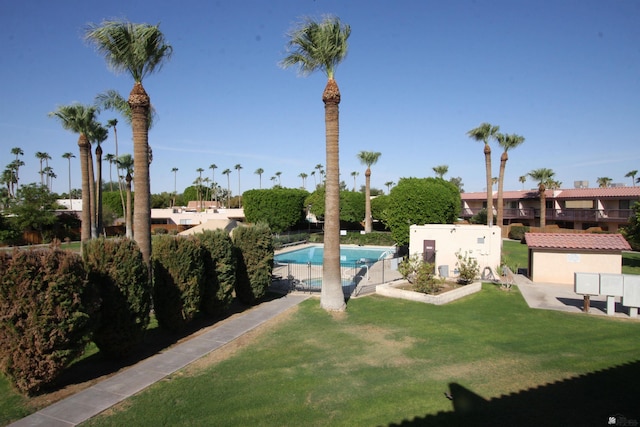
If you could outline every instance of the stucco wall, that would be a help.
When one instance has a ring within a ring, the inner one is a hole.
[[[411,225],[410,230],[410,238],[409,253],[423,255],[424,240],[436,240],[436,272],[438,267],[444,265],[448,266],[449,276],[455,276],[454,272],[457,260],[455,254],[460,251],[463,255],[467,250],[469,257],[477,258],[481,273],[487,265],[494,270],[500,265],[502,242],[500,228],[496,226],[490,227],[481,225],[427,224],[429,225]]]
[[[574,272],[597,273],[606,273],[621,274],[621,268],[622,258],[620,253],[587,252],[579,253],[566,251],[546,250],[537,249],[532,251],[532,281],[544,283],[574,284]]]

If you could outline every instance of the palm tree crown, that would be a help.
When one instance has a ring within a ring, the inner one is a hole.
[[[89,24],[84,37],[94,44],[99,53],[104,56],[110,68],[117,73],[127,72],[137,82],[142,82],[144,77],[160,69],[163,65],[172,55],[172,46],[166,44],[164,37],[157,25],[139,24],[123,21],[104,21],[100,24]]]
[[[335,70],[346,56],[348,47],[347,40],[350,35],[351,29],[349,25],[342,24],[337,17],[328,16],[321,23],[308,19],[287,35],[291,38],[288,44],[290,51],[280,64],[285,68],[297,65],[301,75],[308,75],[319,70],[326,74],[329,79],[334,79]]]
[[[495,126],[485,122],[478,127],[467,132],[467,135],[477,141],[482,141],[484,144],[485,166],[486,170],[486,188],[487,196],[486,200],[487,208],[487,225],[493,225],[493,202],[492,185],[491,162],[491,149],[489,145],[489,141],[494,138],[499,131],[499,126]]]
[[[497,215],[496,224],[499,226],[503,226],[504,207],[503,198],[503,192],[504,178],[506,163],[508,160],[508,151],[511,149],[516,147],[525,141],[525,137],[515,134],[508,134],[504,135],[498,132],[495,137],[503,151],[501,158],[498,181],[497,210]]]
[[[540,203],[540,227],[544,228],[546,224],[546,196],[545,192],[547,187],[555,186],[556,182],[552,179],[555,174],[553,170],[546,168],[541,168],[530,171],[528,175],[535,181],[538,182],[539,187]]]

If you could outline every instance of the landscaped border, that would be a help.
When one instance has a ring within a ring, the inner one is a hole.
[[[420,302],[437,305],[442,305],[480,291],[482,284],[480,280],[443,293],[438,295],[431,295],[413,291],[398,288],[398,286],[407,283],[404,281],[381,284],[376,286],[376,293],[383,296],[394,298],[398,298]]]

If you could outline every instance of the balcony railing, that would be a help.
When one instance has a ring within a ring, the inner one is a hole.
[[[592,222],[628,222],[629,218],[633,215],[633,210],[629,209],[546,209],[546,220],[569,221]],[[504,210],[503,217],[508,220],[517,219],[534,219],[540,217],[540,210],[533,208],[521,208],[515,209],[509,208]],[[469,218],[479,213],[482,209],[478,208],[463,208],[461,215],[464,218]],[[496,212],[494,208],[494,216]]]

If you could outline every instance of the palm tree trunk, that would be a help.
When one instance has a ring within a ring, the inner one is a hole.
[[[91,215],[89,199],[90,199],[90,189],[88,165],[88,153],[90,149],[90,145],[87,138],[84,134],[80,134],[78,142],[82,177],[81,182],[82,200],[81,223],[81,242],[85,242],[91,239]]]
[[[91,238],[97,238],[96,223],[96,202],[95,185],[95,181],[93,165],[93,156],[91,150],[90,144],[88,148],[87,165],[89,184],[89,204],[91,219],[90,229],[91,231]]]
[[[128,101],[132,115],[132,126],[134,146],[134,183],[135,193],[133,219],[134,238],[150,271],[151,247],[150,202],[149,159],[148,134],[148,116],[150,105],[150,99],[140,82],[136,82],[130,94]]]
[[[97,171],[96,190],[96,227],[97,235],[103,235],[102,203],[102,154],[103,152],[101,146],[98,144],[96,148],[96,167]]]
[[[370,181],[371,171],[369,167],[368,167],[365,173],[365,229],[365,233],[371,233],[372,231],[371,203],[370,188]]]
[[[501,157],[501,161],[500,165],[498,185],[497,204],[497,214],[496,225],[502,227],[503,225],[504,210],[503,201],[503,189],[504,173],[508,156],[506,150]]]
[[[124,211],[125,217],[126,237],[133,240],[133,231],[132,226],[133,221],[132,202],[132,197],[131,184],[132,178],[130,174],[131,173],[127,173],[126,178],[126,210]]]
[[[540,223],[541,231],[545,231],[543,230],[546,225],[546,189],[545,187],[542,183],[539,188],[540,196]]]
[[[342,286],[340,267],[340,235],[339,230],[340,226],[339,207],[339,110],[340,94],[339,89],[334,79],[329,79],[323,94],[323,101],[325,105],[326,151],[325,218],[323,265],[323,281],[321,291],[321,307],[326,310],[337,311],[343,311],[346,307]]]
[[[493,225],[493,201],[492,186],[493,186],[491,170],[491,149],[489,144],[485,144],[484,150],[486,170],[486,182],[487,198],[486,202],[487,206],[486,210],[487,212],[487,225]]]

